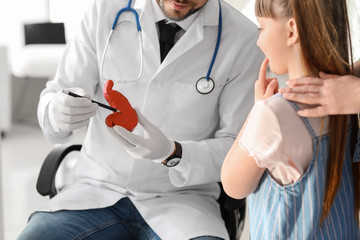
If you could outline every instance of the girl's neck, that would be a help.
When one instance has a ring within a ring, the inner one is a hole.
[[[293,52],[291,57],[289,58],[288,65],[288,73],[289,79],[291,79],[303,77],[307,75],[306,72],[307,72],[302,63],[302,58],[298,47],[296,47]]]

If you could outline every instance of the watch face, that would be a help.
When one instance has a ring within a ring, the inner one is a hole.
[[[171,167],[175,166],[180,162],[180,158],[171,158],[173,159],[169,159],[166,163],[166,166]]]

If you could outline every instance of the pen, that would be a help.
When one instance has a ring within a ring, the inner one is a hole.
[[[94,100],[90,99],[92,102],[98,104],[99,106],[112,111],[115,112],[122,112],[117,109],[101,103]],[[75,97],[85,98],[87,97],[81,96],[79,95],[71,92],[67,90],[62,90],[62,93]]]

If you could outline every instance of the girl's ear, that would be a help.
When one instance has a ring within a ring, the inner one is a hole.
[[[288,34],[287,35],[287,45],[290,46],[294,45],[295,44],[299,41],[298,31],[296,23],[294,18],[290,18],[287,23],[287,30]]]

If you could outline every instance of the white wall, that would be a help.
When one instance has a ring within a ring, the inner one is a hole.
[[[50,0],[50,9],[49,13],[46,6],[47,0],[4,0],[0,2],[0,45],[9,47],[10,53],[12,49],[23,45],[24,41],[23,30],[23,23],[43,22],[47,21],[58,22],[65,22],[66,27],[67,37],[73,36],[79,25],[80,20],[84,13],[84,12],[88,7],[92,0]],[[50,14],[50,19],[48,18],[48,14]]]
[[[225,0],[233,6],[240,11],[251,20],[256,24],[257,24],[257,21],[254,12],[254,8],[255,0]]]
[[[22,34],[22,24],[27,21],[41,21],[45,20],[45,13],[44,4],[43,0],[4,0],[0,2],[0,29],[1,33],[0,42],[1,45],[11,45],[20,43],[23,40],[18,36]]]
[[[51,0],[50,9],[50,15],[51,21],[56,22],[64,22],[68,39],[75,35],[79,27],[80,20],[81,20],[86,10],[90,7],[92,0]]]
[[[360,1],[358,0],[348,0],[349,19],[352,32],[351,33],[353,47],[354,59],[356,60],[360,59]]]

